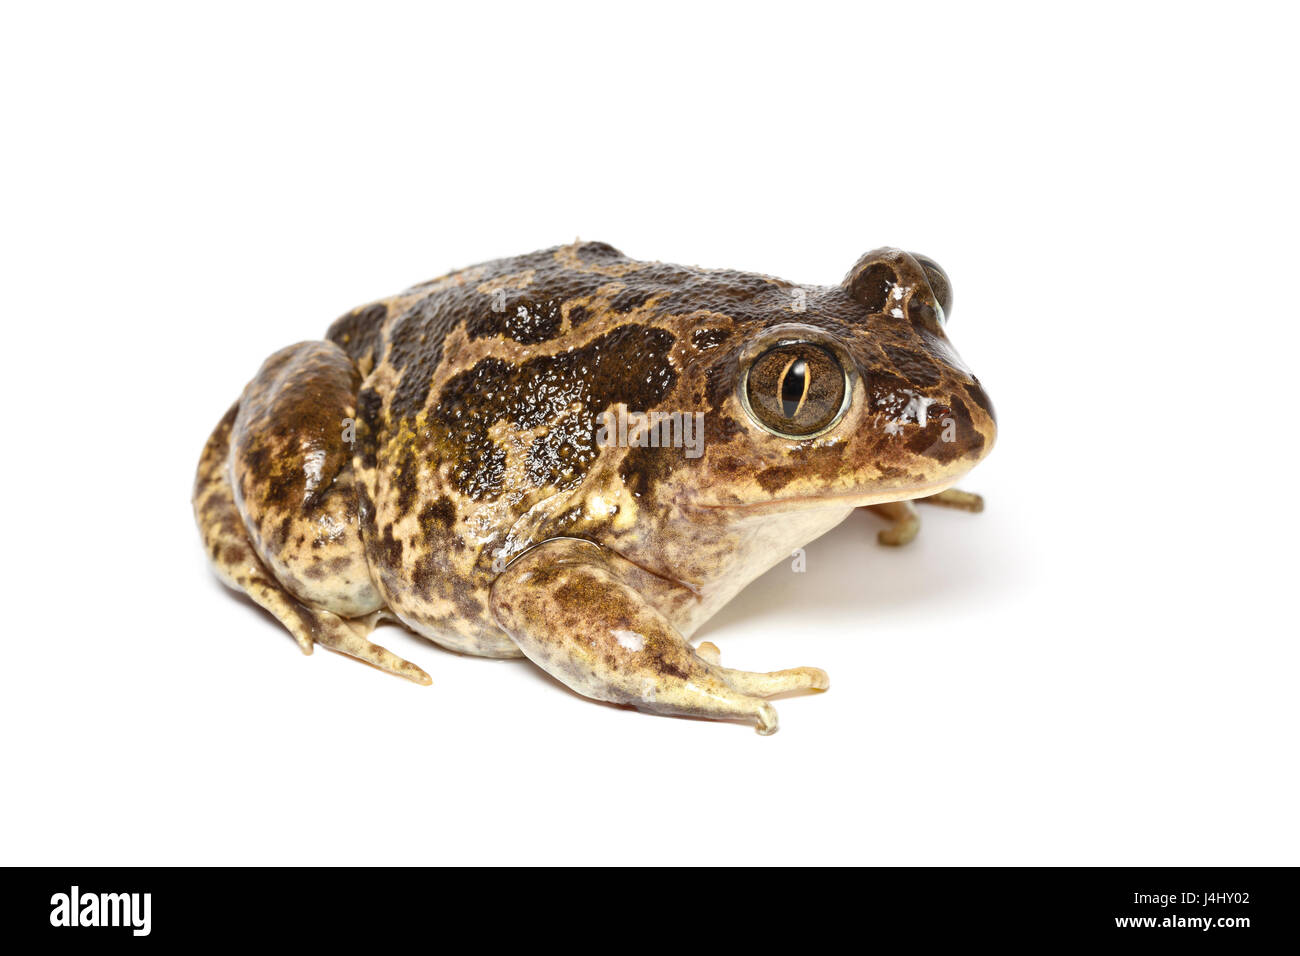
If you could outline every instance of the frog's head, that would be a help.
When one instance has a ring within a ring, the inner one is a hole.
[[[803,289],[782,285],[783,303],[771,297],[761,316],[755,314],[722,355],[711,356],[712,421],[705,420],[705,450],[695,474],[696,503],[776,512],[832,504],[859,505],[925,496],[953,485],[991,451],[996,435],[995,416],[987,394],[948,341],[944,327],[952,308],[952,289],[946,273],[928,257],[884,247],[861,256],[838,287]]]

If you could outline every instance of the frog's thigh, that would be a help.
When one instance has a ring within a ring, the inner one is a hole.
[[[825,672],[810,668],[765,675],[728,671],[699,656],[670,622],[627,583],[621,559],[590,542],[573,539],[552,539],[518,557],[495,581],[490,597],[494,617],[530,660],[577,692],[594,699],[630,704],[655,713],[725,719],[754,719],[761,734],[777,730],[777,712],[761,695],[827,686]]]
[[[256,554],[237,507],[229,476],[229,440],[238,409],[236,404],[218,424],[207,442],[197,471],[193,500],[195,514],[206,552],[217,574],[227,586],[245,593],[277,618],[294,637],[303,653],[311,654],[316,643],[362,660],[378,668],[424,685],[431,682],[426,672],[366,639],[384,611],[376,611],[351,621],[325,610],[308,606],[287,591]]]
[[[365,616],[384,605],[372,582],[359,529],[357,497],[353,479],[349,424],[354,418],[360,375],[349,357],[333,343],[317,341],[293,345],[271,356],[244,390],[231,434],[230,472],[237,506],[258,556],[286,590],[305,603],[348,618]]]

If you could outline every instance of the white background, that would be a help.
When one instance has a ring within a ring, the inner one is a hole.
[[[1298,864],[1296,541],[1296,24],[1282,6],[1090,5],[1070,15],[1047,5],[665,4],[398,7],[246,4],[7,7],[1,28],[7,644],[0,673],[0,862],[42,864],[576,862],[1203,864]],[[219,585],[207,567],[189,509],[192,472],[207,434],[267,353],[321,333],[342,311],[459,266],[574,239],[609,241],[633,257],[762,271],[806,283],[835,284],[862,251],[889,243],[935,256],[955,281],[951,338],[991,392],[1001,420],[1000,446],[962,485],[988,498],[982,516],[927,510],[920,539],[898,553],[875,546],[876,521],[859,515],[809,548],[807,574],[778,566],[704,629],[732,667],[826,667],[832,690],[779,702],[782,731],[764,739],[745,726],[653,717],[580,699],[525,663],[463,659],[391,627],[377,639],[429,670],[435,685],[419,688],[322,650],[305,659],[275,622]]]

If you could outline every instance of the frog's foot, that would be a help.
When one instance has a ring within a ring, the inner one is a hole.
[[[973,513],[978,513],[984,510],[983,496],[953,488],[916,500],[920,503],[943,506]]]
[[[345,655],[355,658],[387,672],[426,686],[432,683],[430,676],[419,667],[401,658],[384,647],[371,642],[366,638],[386,612],[378,611],[363,618],[343,619],[324,611],[312,610],[307,612],[317,618],[315,637],[316,643]]]
[[[521,555],[494,581],[490,606],[497,622],[530,660],[575,691],[593,699],[633,705],[642,710],[663,714],[753,721],[764,736],[777,731],[777,710],[763,697],[795,690],[826,687],[826,674],[811,667],[762,675],[719,667],[713,644],[698,654],[672,624],[628,583],[644,572],[594,543],[575,539],[552,539]]]
[[[241,586],[253,600],[273,614],[292,634],[305,654],[312,654],[315,644],[361,661],[383,671],[425,686],[432,684],[430,676],[420,668],[367,638],[385,612],[375,612],[363,618],[346,619],[327,611],[308,607],[295,599],[276,584],[263,579],[248,578],[247,587]]]
[[[206,551],[219,578],[230,588],[243,592],[284,624],[304,654],[310,655],[317,644],[356,658],[388,672],[424,685],[432,682],[427,674],[421,669],[365,638],[387,612],[379,610],[351,619],[308,605],[291,594],[270,572],[254,550],[236,505],[227,467],[230,433],[238,408],[236,404],[217,426],[206,445],[197,473],[194,494],[194,509]]]
[[[720,663],[720,652],[716,645],[705,640],[696,649],[696,655],[711,665],[733,689],[754,696],[767,698],[788,693],[812,690],[821,692],[830,688],[829,676],[820,668],[803,667],[771,672],[751,672],[723,667]]]
[[[920,517],[914,505],[918,503],[943,506],[979,514],[984,508],[983,498],[979,495],[952,488],[938,493],[911,501],[907,500],[867,506],[861,509],[875,514],[890,522],[890,526],[878,532],[878,542],[883,545],[894,547],[909,544],[917,535],[921,526]]]
[[[862,509],[873,513],[890,522],[890,526],[878,532],[877,539],[881,545],[896,547],[908,544],[916,537],[921,525],[920,518],[911,501],[899,501],[867,506]]]

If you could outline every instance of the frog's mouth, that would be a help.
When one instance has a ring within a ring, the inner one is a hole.
[[[935,482],[881,491],[854,492],[820,495],[800,495],[774,498],[755,502],[729,503],[715,503],[695,502],[691,506],[700,509],[740,512],[748,517],[827,508],[848,509],[903,500],[909,500],[939,493],[954,486],[965,474]]]

